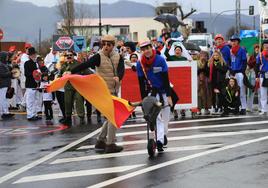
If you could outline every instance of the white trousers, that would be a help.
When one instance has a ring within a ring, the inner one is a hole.
[[[240,88],[240,98],[242,109],[246,109],[247,105],[246,96],[246,91],[245,86],[243,82],[243,79],[244,77],[242,73],[237,73],[236,72],[235,77]]]
[[[33,117],[36,116],[37,116],[38,108],[37,110],[38,101],[37,103],[38,99],[37,92],[39,91],[31,89],[30,88],[26,88],[26,93],[25,91],[26,97],[26,105],[27,117],[28,119]]]
[[[160,143],[164,143],[164,134],[165,136],[168,132],[168,125],[170,118],[170,107],[164,107],[160,112],[157,118],[157,140],[160,141],[162,142]],[[167,97],[166,94],[163,94],[164,106],[168,105]],[[160,100],[160,99],[159,95],[157,95],[156,99]]]
[[[37,104],[36,108],[37,112],[42,112],[42,107],[43,101],[42,92],[37,91],[37,97],[36,106]]]
[[[261,111],[263,112],[267,112],[267,87],[262,87],[263,78],[260,78],[260,92],[261,100],[260,99],[261,106]]]
[[[250,96],[247,97],[247,109],[251,110],[251,111],[253,110],[254,98],[256,93],[257,93],[258,99],[258,109],[261,109],[261,98],[260,89],[258,89],[257,92],[253,92]]]
[[[0,112],[1,116],[3,114],[7,114],[9,113],[8,106],[9,108],[8,99],[6,99],[6,93],[8,88],[6,87],[4,88],[0,88]]]

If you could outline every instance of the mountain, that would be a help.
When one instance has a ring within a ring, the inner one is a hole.
[[[210,21],[210,14],[208,13],[198,13],[200,14],[195,14],[189,17],[195,21],[203,21],[205,22],[205,26],[208,30],[208,32],[215,33],[221,33],[225,35],[230,28],[230,27],[235,26],[236,23],[235,14],[229,15],[224,15],[212,14],[212,18]],[[253,28],[253,19],[255,19],[255,25],[256,29],[259,29],[259,16],[254,16],[256,17],[245,15],[241,15],[241,26],[247,26],[251,28]]]
[[[0,0],[0,26],[4,31],[4,41],[25,41],[34,42],[38,40],[38,31],[40,27],[42,30],[42,38],[45,39],[51,37],[56,30],[56,23],[61,19],[57,12],[57,6],[51,7],[43,7],[37,6],[31,3],[23,2],[19,2],[12,0]],[[111,18],[120,17],[154,17],[155,15],[154,7],[148,4],[126,1],[120,1],[110,4],[102,4],[102,17],[113,17]],[[212,32],[216,31],[225,34],[230,27],[235,23],[235,15],[222,15],[217,18],[213,26],[209,21],[209,13],[200,13],[190,16],[195,21],[205,20],[208,31]],[[84,11],[85,17],[91,18],[98,17],[98,5],[80,4],[74,4],[79,15],[80,10]],[[252,17],[242,15],[242,25],[252,26]],[[217,16],[213,13],[213,17]]]

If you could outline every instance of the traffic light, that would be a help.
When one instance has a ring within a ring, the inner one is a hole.
[[[265,0],[258,0],[261,1],[262,5],[265,6],[267,5],[267,1]]]
[[[254,15],[254,6],[249,6],[249,15]]]

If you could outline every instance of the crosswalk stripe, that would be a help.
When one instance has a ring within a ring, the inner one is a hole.
[[[216,137],[231,136],[242,135],[253,134],[264,133],[268,132],[268,129],[261,129],[259,130],[248,130],[233,132],[214,133],[202,134],[191,135],[187,136],[173,137],[168,137],[168,140],[171,141],[186,140],[191,139],[208,138]],[[130,145],[143,144],[147,143],[147,140],[135,140],[133,141],[129,141],[119,142],[116,144],[122,146],[126,145]],[[90,149],[94,148],[94,145],[86,145],[88,146],[83,146],[78,149]]]
[[[243,126],[256,125],[261,124],[268,123],[268,121],[259,121],[255,122],[245,122],[241,123],[225,124],[212,125],[198,126],[189,127],[173,128],[169,128],[169,132],[182,131],[191,130],[206,129],[219,128],[228,127]],[[147,132],[145,131],[138,131],[134,132],[118,133],[117,132],[117,136],[124,136],[135,135],[144,134]],[[127,144],[124,142],[118,143],[119,145],[121,144],[126,145],[139,144],[144,143],[146,142],[142,142],[139,140],[135,141],[131,141],[129,142],[131,143]],[[96,146],[92,145],[86,145],[78,148],[78,150],[91,149],[92,149]]]
[[[73,171],[69,172],[55,173],[41,175],[31,176],[24,177],[13,183],[14,184],[15,184],[40,181],[51,180],[66,178],[78,177],[85,176],[96,175],[103,174],[116,173],[123,172],[137,168],[144,166],[146,165],[144,164],[137,164],[139,165],[121,166],[108,168],[104,168],[87,170]]]
[[[58,159],[54,161],[51,163],[49,164],[56,164],[73,162],[86,161],[91,160],[104,159],[118,157],[130,156],[137,155],[146,154],[147,152],[147,150],[137,150],[135,151],[129,151],[118,153],[107,154],[97,155],[84,156],[80,157],[68,158]],[[200,150],[218,147],[224,146],[221,144],[207,144],[209,145],[204,145],[188,146],[176,147],[172,147],[165,149],[165,152],[170,152],[187,151]]]
[[[98,128],[98,129],[87,135],[57,150],[46,155],[45,156],[38,159],[25,166],[24,166],[1,177],[0,178],[0,184],[22,173],[27,171],[40,164],[56,156],[73,147],[91,138],[97,134],[101,131],[101,128]]]
[[[197,153],[190,155],[184,157],[178,158],[161,163],[154,165],[132,172],[101,182],[87,187],[88,188],[90,188],[111,187],[110,185],[114,184],[118,182],[142,175],[162,168],[181,163],[186,161],[190,161],[192,159],[197,159],[201,157],[208,156],[212,154],[224,151],[233,149],[251,144],[252,144],[268,140],[268,136],[265,136],[260,138],[249,140],[248,140],[233,144],[224,146],[225,147],[218,148]]]
[[[213,125],[199,126],[190,127],[174,128],[169,128],[169,132],[183,131],[188,130],[206,129],[215,128],[231,127],[240,126],[256,125],[268,123],[268,121],[256,121],[254,122],[244,122],[240,123],[224,124]],[[118,133],[116,135],[117,137],[122,136],[127,136],[136,135],[145,134],[148,132],[146,131],[134,131],[130,132]]]
[[[213,118],[201,119],[189,120],[175,121],[171,121],[169,124],[169,125],[178,124],[190,123],[201,122],[219,121],[224,120],[241,119],[252,118],[259,117],[257,116],[238,116],[234,117],[229,117]],[[146,123],[142,123],[138,124],[124,125],[123,124],[122,129],[130,128],[143,127],[147,125]]]

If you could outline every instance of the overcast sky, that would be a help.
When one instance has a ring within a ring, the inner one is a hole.
[[[155,6],[160,5],[164,2],[172,2],[176,1],[185,7],[185,8],[190,9],[191,7],[195,8],[200,12],[209,12],[210,8],[209,7],[210,1],[212,2],[212,12],[218,13],[225,10],[231,10],[235,9],[235,0],[147,0],[146,1],[142,0],[130,0],[133,1],[144,3],[145,2]],[[53,6],[57,4],[58,0],[15,0],[18,1],[30,2],[40,6]],[[241,9],[245,9],[249,7],[250,5],[254,5],[256,7],[255,10],[255,14],[258,14],[258,0],[241,0]],[[96,0],[75,0],[75,2],[82,2],[90,4],[96,4],[100,1]],[[101,0],[102,3],[112,3],[117,1],[119,0]],[[248,10],[242,13],[248,14]],[[123,1],[125,0],[120,0]]]

